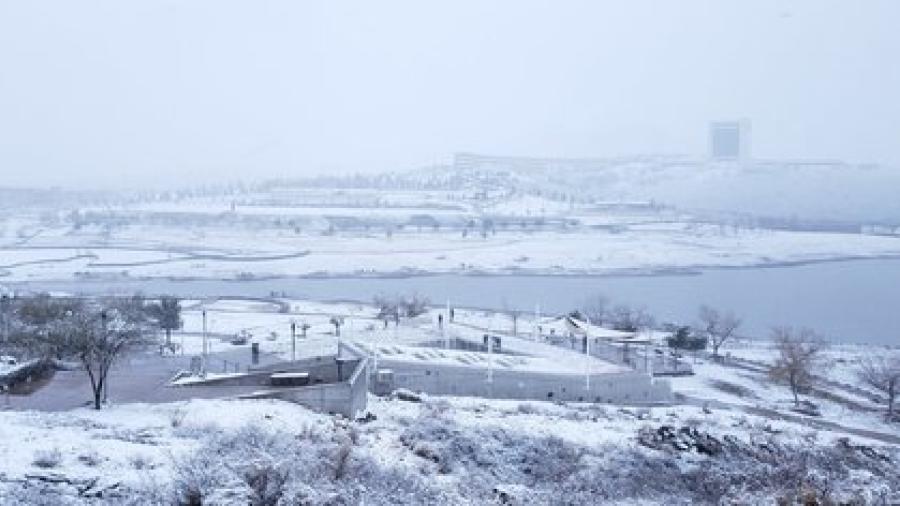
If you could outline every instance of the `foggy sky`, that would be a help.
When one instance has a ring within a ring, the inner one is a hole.
[[[708,121],[747,117],[753,121],[753,152],[758,157],[806,157],[900,164],[900,1],[620,1],[377,1],[337,2],[194,0],[127,1],[40,1],[0,0],[0,186],[157,187],[279,176],[413,168],[449,160],[454,151],[551,156],[603,156],[640,153],[706,154]]]

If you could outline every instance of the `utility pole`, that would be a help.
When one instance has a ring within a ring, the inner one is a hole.
[[[652,333],[648,328],[647,333],[647,337],[646,335],[647,341],[645,347],[645,372],[649,372],[650,368],[650,344],[652,337]]]
[[[207,312],[204,308],[202,311],[202,342],[201,365],[201,376],[205,377],[206,373],[207,351]]]
[[[446,301],[445,321],[443,326],[442,324],[442,329],[444,341],[444,345],[445,349],[449,349],[450,345],[449,344],[449,338],[445,326],[447,326],[451,323],[450,316],[450,302],[449,297]]]
[[[493,346],[492,347],[493,340],[493,336],[489,331],[488,338],[488,346],[487,350],[488,356],[488,375],[487,382],[492,384],[493,380],[493,360],[492,356]]]
[[[487,332],[487,338],[488,372],[487,381],[490,385],[493,381],[493,344],[494,336],[492,331],[496,326],[496,312],[492,317],[491,322],[488,327]]]
[[[590,317],[586,316],[585,341],[586,367],[585,386],[586,390],[590,391],[591,360],[590,347],[590,342],[591,338],[590,333],[591,324],[590,321]]]
[[[291,361],[294,362],[296,361],[296,322],[292,321],[290,326],[291,330],[292,348],[292,357]]]
[[[2,338],[2,342],[5,343],[9,340],[9,317],[10,299],[7,294],[3,294],[0,300],[0,316],[2,316],[2,329],[3,333]]]
[[[106,374],[101,374],[102,385],[103,393],[103,403],[106,404],[108,399],[108,380],[109,368],[107,368]],[[107,313],[104,309],[101,313],[102,331],[103,335],[102,336],[104,343],[108,340],[108,334],[107,330],[108,328],[107,323],[108,317]]]

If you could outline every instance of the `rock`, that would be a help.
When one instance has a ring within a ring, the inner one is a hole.
[[[512,505],[527,504],[528,489],[522,485],[514,484],[498,484],[492,489],[499,503],[506,505]]]
[[[642,430],[637,437],[640,445],[659,450],[668,449],[683,452],[693,450],[703,455],[714,456],[722,454],[724,450],[723,443],[710,434],[699,432],[696,428],[684,426],[679,429],[668,425],[663,425],[654,430]],[[734,440],[729,444],[734,445],[738,442]]]
[[[392,394],[392,398],[404,401],[411,402],[419,403],[423,401],[423,397],[421,395],[407,389],[396,389]]]

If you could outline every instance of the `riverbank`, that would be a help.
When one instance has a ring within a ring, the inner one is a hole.
[[[900,259],[886,258],[807,263],[769,268],[717,268],[688,273],[670,272],[653,275],[617,276],[453,275],[441,274],[394,276],[314,277],[284,277],[265,279],[230,280],[112,279],[108,280],[8,283],[7,287],[16,290],[39,292],[44,291],[91,295],[143,293],[149,295],[167,294],[196,299],[212,296],[265,297],[280,296],[325,301],[354,301],[368,303],[378,294],[422,294],[438,305],[450,301],[453,305],[532,312],[539,306],[543,312],[566,312],[583,306],[591,298],[602,294],[613,303],[643,307],[660,322],[694,323],[699,305],[706,304],[733,311],[743,319],[742,334],[767,337],[774,325],[809,326],[835,342],[890,344],[900,343],[900,315],[894,309],[895,301],[900,300]]]
[[[92,236],[46,236],[33,244],[0,248],[0,269],[5,283],[75,279],[82,281],[120,279],[224,280],[356,277],[404,277],[433,275],[502,276],[620,276],[686,274],[721,268],[753,268],[803,265],[811,263],[900,257],[900,238],[854,234],[750,230],[723,231],[709,225],[665,223],[654,227],[644,226],[617,232],[581,228],[568,231],[507,232],[483,237],[464,237],[446,232],[422,233],[398,233],[388,237],[373,235],[326,235],[290,237],[278,234],[240,230],[224,236],[201,234],[189,243],[175,230],[131,227],[104,241]]]

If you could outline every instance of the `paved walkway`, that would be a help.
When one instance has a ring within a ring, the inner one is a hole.
[[[143,352],[134,354],[123,360],[110,371],[108,401],[114,403],[129,403],[136,402],[161,403],[194,398],[213,398],[237,396],[256,391],[259,387],[168,387],[168,382],[177,372],[190,369],[190,356],[160,356],[154,353]],[[5,395],[0,402],[0,407],[18,410],[62,411],[92,405],[93,395],[88,376],[83,369],[69,371],[58,371],[46,385],[29,395]],[[234,363],[241,363],[244,372],[251,358],[248,350],[229,351],[211,354],[208,371],[222,373],[224,360]],[[260,366],[279,361],[273,355],[260,355]]]
[[[860,428],[851,427],[819,418],[781,412],[773,409],[756,406],[751,406],[710,399],[706,399],[684,396],[685,404],[721,409],[729,409],[767,418],[792,422],[808,426],[814,429],[845,433],[867,438],[894,445],[900,445],[900,435]]]

